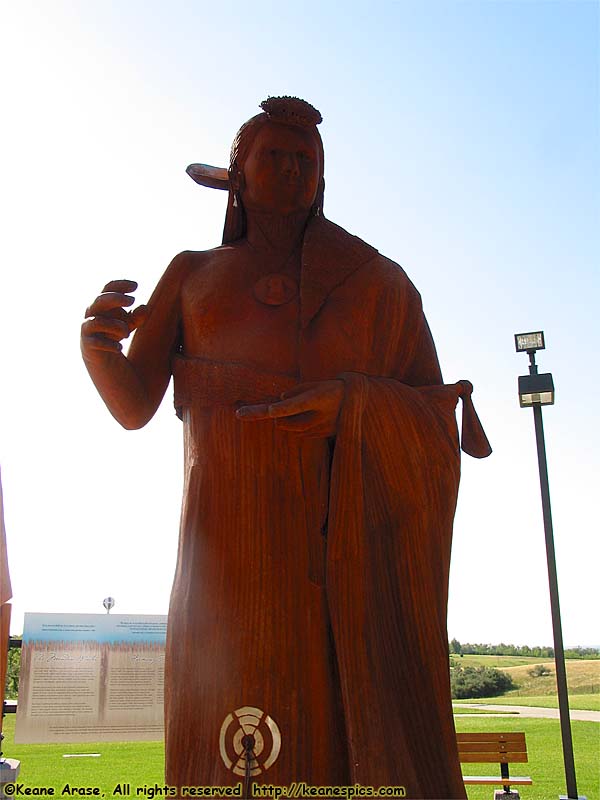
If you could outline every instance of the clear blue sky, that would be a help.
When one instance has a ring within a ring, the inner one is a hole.
[[[172,411],[170,392],[154,420],[142,432],[122,432],[97,397],[77,352],[82,311],[110,278],[129,277],[139,281],[139,299],[145,301],[172,256],[180,250],[212,247],[220,243],[225,197],[195,185],[183,171],[194,160],[225,166],[234,132],[268,94],[296,94],[321,109],[326,156],[326,215],[403,265],[421,292],[447,381],[468,377],[476,386],[475,402],[495,451],[486,462],[465,459],[455,530],[448,633],[463,641],[552,643],[533,421],[516,399],[517,376],[526,372],[527,357],[514,354],[513,333],[543,328],[549,349],[539,357],[540,368],[554,372],[558,403],[545,416],[565,643],[600,644],[597,609],[599,436],[596,426],[599,276],[599,5],[594,2],[421,2],[322,4],[239,3],[25,0],[4,6],[0,21],[0,62],[3,78],[2,174],[3,276],[0,317],[3,377],[0,413],[0,449],[15,611],[13,630],[20,631],[23,611],[102,611],[102,597],[115,596],[115,612],[166,613],[175,555],[182,472],[181,428]]]

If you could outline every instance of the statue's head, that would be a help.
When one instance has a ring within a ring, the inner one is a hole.
[[[316,126],[322,121],[320,113],[306,101],[290,97],[269,98],[261,103],[263,112],[251,118],[239,130],[232,144],[229,171],[229,193],[223,240],[224,244],[244,237],[246,229],[246,212],[280,213],[284,215],[298,213],[315,216],[322,212],[324,189],[324,158],[322,141]]]

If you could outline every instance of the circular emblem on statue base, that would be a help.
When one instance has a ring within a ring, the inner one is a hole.
[[[274,720],[262,710],[256,707],[244,706],[227,715],[221,727],[219,742],[220,755],[227,769],[240,776],[256,776],[267,770],[275,763],[281,749],[281,737],[279,729]]]

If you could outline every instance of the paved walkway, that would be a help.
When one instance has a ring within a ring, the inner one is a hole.
[[[456,716],[475,716],[472,714],[465,714],[461,715],[459,709],[462,707],[481,710],[494,713],[485,716],[499,716],[559,719],[559,710],[556,708],[535,707],[512,705],[480,704],[476,703],[461,703],[454,706],[454,712]],[[600,722],[600,711],[582,710],[578,710],[570,709],[570,717],[572,720]]]

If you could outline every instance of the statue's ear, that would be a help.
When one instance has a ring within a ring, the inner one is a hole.
[[[236,193],[240,194],[244,191],[245,187],[245,180],[244,175],[241,169],[235,164],[233,168],[229,171],[229,181],[232,188]]]

